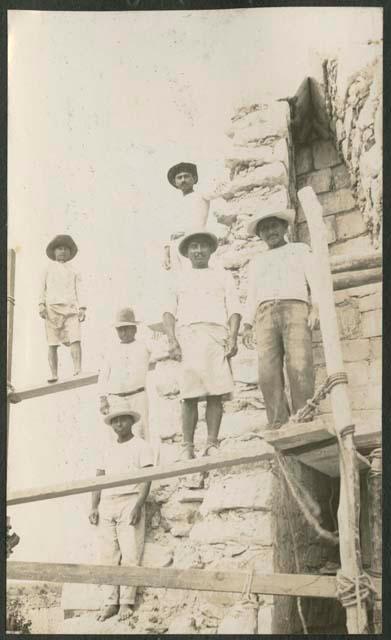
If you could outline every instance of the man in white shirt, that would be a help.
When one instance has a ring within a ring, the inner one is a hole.
[[[98,532],[101,564],[133,566],[140,564],[144,548],[145,528],[145,502],[149,493],[151,482],[106,489],[92,493],[91,506],[89,520],[92,525],[98,526]],[[107,444],[97,468],[97,475],[111,475],[130,474],[146,467],[153,466],[153,453],[149,444],[133,433],[140,415],[131,409],[124,399],[121,405],[105,417],[105,423],[111,426],[113,436]],[[120,621],[132,616],[136,594],[136,587],[106,585],[102,587],[104,593],[103,604],[97,618],[102,621],[118,614]]]
[[[111,345],[99,375],[99,383],[100,411],[104,416],[126,397],[130,407],[141,415],[139,428],[143,430],[139,433],[148,439],[148,406],[146,390],[146,379],[148,371],[150,356],[150,350],[145,342],[136,339],[137,329],[140,324],[135,318],[134,310],[129,307],[120,310],[117,314],[115,321],[115,327],[119,340]]]
[[[293,223],[295,212],[292,210],[270,211],[261,212],[248,226],[248,234],[257,235],[267,244],[267,250],[252,260],[249,267],[247,304],[244,319],[243,342],[247,348],[253,348],[253,327],[254,323],[259,361],[259,383],[263,396],[270,428],[278,428],[289,420],[290,410],[285,391],[283,367],[285,360],[290,389],[293,414],[297,412],[314,393],[314,374],[311,330],[318,326],[318,310],[316,302],[318,298],[318,285],[316,279],[316,268],[309,247],[303,243],[286,243],[285,236],[289,224]],[[310,290],[312,300],[310,305],[308,290]]]
[[[208,436],[204,455],[216,454],[218,447],[218,437],[222,416],[222,400],[224,395],[232,392],[234,387],[230,363],[230,358],[237,354],[237,338],[241,316],[241,307],[233,280],[230,274],[219,267],[209,268],[210,255],[217,249],[217,238],[213,234],[203,230],[197,230],[186,235],[181,241],[178,248],[181,254],[189,259],[192,268],[176,273],[173,284],[166,300],[163,321],[168,338],[170,356],[174,359],[181,361],[180,388],[182,404],[183,446],[183,458],[188,459],[194,458],[194,434],[198,419],[198,400],[206,398],[206,417]]]
[[[39,316],[45,320],[46,335],[48,344],[48,357],[51,376],[48,380],[49,384],[58,381],[58,347],[62,344],[70,347],[75,376],[81,372],[81,349],[80,322],[85,321],[86,308],[80,275],[68,264],[75,256],[78,251],[77,246],[72,237],[68,235],[58,235],[47,246],[46,253],[52,262],[45,270],[42,279],[39,300]]]

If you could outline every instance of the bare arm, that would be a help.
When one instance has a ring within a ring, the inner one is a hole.
[[[175,327],[176,323],[175,318],[170,312],[163,312],[163,322],[164,328],[168,338],[169,350],[169,354],[172,359],[177,360],[181,360],[181,349],[176,337],[175,332]]]
[[[142,483],[140,488],[138,498],[131,512],[130,516],[129,525],[136,525],[139,521],[141,517],[142,509],[144,505],[149,494],[150,489],[151,485],[151,482]],[[145,465],[143,468],[150,467],[154,465]]]
[[[91,493],[91,510],[89,516],[89,520],[92,525],[97,525],[99,521],[99,510],[98,510],[100,502],[101,496],[101,490],[95,491]],[[96,476],[100,476],[105,475],[105,471],[101,469],[97,469]]]

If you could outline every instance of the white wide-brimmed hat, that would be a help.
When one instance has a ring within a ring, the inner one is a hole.
[[[126,399],[122,399],[116,402],[114,407],[110,411],[104,418],[104,422],[108,425],[111,425],[111,422],[115,417],[128,415],[134,417],[135,423],[139,421],[141,416],[138,412],[130,408],[129,404]]]
[[[186,234],[181,240],[178,246],[178,250],[183,256],[187,257],[187,247],[193,236],[204,236],[211,242],[212,246],[212,252],[216,251],[218,244],[218,240],[215,234],[210,232],[205,229],[197,229],[186,232]]]
[[[250,235],[257,235],[256,230],[259,222],[267,218],[275,217],[283,220],[291,224],[294,222],[295,216],[295,211],[292,209],[288,209],[266,209],[252,219],[247,228],[247,233]]]

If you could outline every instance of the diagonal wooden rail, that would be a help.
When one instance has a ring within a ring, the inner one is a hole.
[[[7,579],[32,580],[62,583],[108,584],[126,586],[143,586],[155,588],[162,588],[241,593],[248,579],[248,571],[215,571],[200,569],[184,569],[110,566],[7,561]],[[262,594],[309,597],[336,598],[336,577],[305,574],[276,574],[266,575],[254,572],[249,592]],[[374,582],[376,589],[380,592],[382,582],[378,578]]]
[[[9,492],[7,499],[7,506],[62,497],[110,488],[124,486],[195,473],[201,473],[223,467],[265,461],[272,459],[275,453],[273,447],[265,442],[261,442],[256,447],[256,451],[250,454],[207,457],[175,463],[165,467],[149,467],[131,475],[101,476],[92,478],[32,489]]]
[[[8,399],[10,402],[15,403],[23,400],[35,398],[60,392],[78,388],[97,383],[99,374],[97,373],[86,373],[67,379],[57,381],[59,382],[48,384],[49,383],[21,388],[9,394]]]

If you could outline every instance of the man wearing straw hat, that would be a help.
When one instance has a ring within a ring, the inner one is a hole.
[[[216,250],[218,242],[215,235],[203,229],[197,229],[185,235],[178,245],[179,252],[189,260],[191,268],[183,272],[178,272],[166,301],[163,322],[168,338],[170,355],[174,359],[181,361],[180,388],[182,403],[183,459],[194,458],[194,434],[198,419],[198,400],[206,398],[207,443],[203,455],[213,455],[218,450],[218,437],[222,416],[222,404],[223,396],[232,392],[234,387],[230,363],[230,358],[237,354],[237,338],[241,316],[241,308],[232,276],[220,267],[209,268],[210,255]]]
[[[46,334],[48,345],[48,357],[51,375],[47,382],[52,383],[58,381],[58,347],[62,344],[70,347],[75,376],[80,374],[82,353],[81,348],[80,323],[85,320],[86,308],[82,287],[81,276],[68,264],[78,252],[78,247],[71,236],[63,234],[55,237],[47,246],[46,253],[51,262],[45,270],[42,279],[39,300],[39,316],[45,320]]]
[[[253,348],[253,327],[255,331],[259,363],[259,381],[267,413],[269,428],[277,428],[289,421],[290,409],[285,392],[284,377],[284,360],[289,381],[293,414],[297,412],[314,393],[314,373],[311,330],[318,326],[318,315],[317,302],[319,294],[312,254],[308,246],[303,243],[287,243],[285,236],[289,225],[294,222],[295,211],[288,209],[276,210],[270,209],[262,212],[251,221],[248,227],[248,235],[257,235],[267,244],[267,250],[253,259],[249,266],[247,303],[244,318],[243,342],[247,348]],[[309,299],[309,290],[311,295],[311,303]]]
[[[99,375],[100,411],[104,416],[126,397],[130,407],[142,415],[138,428],[142,428],[141,435],[148,436],[148,409],[147,396],[145,388],[150,356],[150,351],[145,342],[135,339],[140,322],[136,320],[134,311],[130,306],[119,310],[116,316],[114,324],[118,337],[118,341],[111,345]]]
[[[98,533],[101,563],[108,565],[132,566],[139,565],[143,554],[145,533],[145,502],[149,493],[151,482],[146,482],[105,489],[92,493],[89,521],[93,525],[98,526]],[[131,477],[134,472],[146,467],[153,466],[153,453],[149,444],[132,432],[136,429],[140,415],[130,407],[127,399],[122,399],[115,410],[111,410],[104,419],[105,423],[111,427],[111,437],[104,450],[97,469],[97,476],[104,475],[108,476],[125,474]],[[136,587],[106,585],[102,587],[104,593],[103,603],[97,619],[103,621],[117,614],[121,621],[132,616],[136,594]]]

